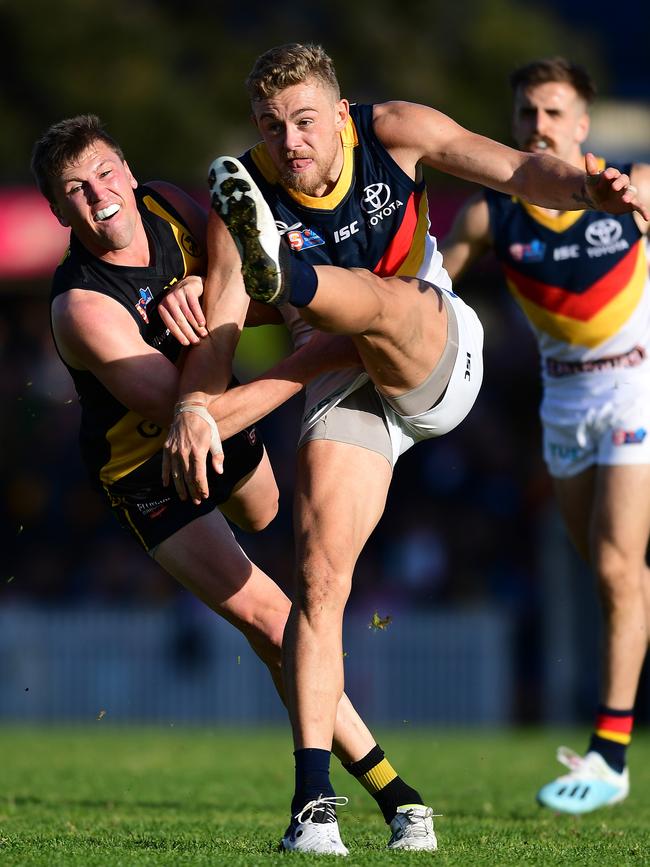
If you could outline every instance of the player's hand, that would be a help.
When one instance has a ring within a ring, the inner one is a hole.
[[[586,187],[587,195],[591,201],[593,208],[616,214],[637,211],[646,221],[650,219],[650,209],[639,199],[637,188],[631,184],[629,176],[612,167],[607,167],[603,172],[599,171],[598,162],[593,153],[586,153],[585,158],[585,165],[587,174]]]
[[[162,473],[163,484],[167,487],[172,479],[180,500],[186,500],[189,495],[193,503],[198,505],[209,496],[209,488],[207,476],[207,454],[212,453],[212,465],[217,473],[222,474],[224,457],[221,446],[215,447],[212,432],[206,421],[194,412],[186,411],[181,413],[176,413],[163,448]]]
[[[204,278],[191,274],[170,288],[158,306],[161,319],[170,332],[182,345],[186,346],[197,343],[208,334],[205,319],[200,302],[204,286]]]

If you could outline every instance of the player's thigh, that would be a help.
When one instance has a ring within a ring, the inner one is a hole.
[[[416,278],[407,277],[378,280],[381,303],[381,314],[375,318],[368,329],[354,338],[355,344],[370,377],[385,394],[399,394],[420,385],[434,369],[440,358],[447,342],[447,328],[448,310],[443,300],[441,292],[431,284]]]
[[[239,481],[235,486],[229,499],[220,505],[220,509],[227,518],[241,528],[249,532],[257,532],[267,526],[277,514],[279,493],[274,473],[265,449],[263,456],[257,467]]]
[[[223,515],[216,509],[183,527],[157,546],[155,560],[169,573],[215,611],[244,631],[252,628],[269,636],[279,644],[290,606],[288,598],[274,581],[250,561],[236,540]]]
[[[316,574],[326,572],[350,578],[359,554],[382,515],[392,475],[391,465],[383,454],[345,442],[318,439],[307,441],[298,452],[298,469],[295,497],[295,523],[297,560]]]
[[[597,470],[593,515],[593,545],[596,552],[603,546],[611,546],[624,557],[643,565],[650,532],[650,464],[628,464],[621,465],[600,465]]]

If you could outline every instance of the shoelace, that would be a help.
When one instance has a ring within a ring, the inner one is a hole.
[[[572,774],[581,770],[584,763],[584,758],[567,747],[562,746],[558,748],[556,756],[558,761],[569,769]]]
[[[293,818],[299,823],[303,822],[305,818],[305,814],[309,813],[308,818],[311,819],[315,810],[322,810],[325,814],[325,824],[336,821],[336,815],[334,809],[337,806],[343,806],[347,805],[349,799],[344,796],[334,796],[330,797],[320,797],[307,803]]]

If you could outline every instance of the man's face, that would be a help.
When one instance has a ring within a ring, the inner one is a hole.
[[[585,141],[589,130],[589,120],[584,102],[570,83],[564,82],[548,82],[526,88],[519,87],[515,94],[512,126],[514,139],[521,150],[539,153],[550,153],[573,164],[582,166],[581,144]]]
[[[302,83],[288,87],[271,98],[253,102],[254,120],[267,147],[270,156],[284,183],[293,190],[312,196],[322,196],[330,191],[339,177],[343,164],[343,152],[340,135],[349,115],[349,104],[345,99],[337,100],[332,90],[314,79],[308,79]]]
[[[137,208],[134,193],[137,183],[125,162],[104,142],[96,141],[64,168],[59,177],[53,180],[52,186],[55,203],[51,207],[61,225],[69,226],[80,241],[91,253],[100,256],[127,248],[134,239],[137,220]]]

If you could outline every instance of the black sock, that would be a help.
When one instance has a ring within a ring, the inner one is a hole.
[[[291,806],[291,813],[293,817],[310,801],[316,799],[320,796],[331,797],[336,796],[329,778],[329,772],[331,752],[323,749],[309,748],[304,748],[295,751],[295,791]]]
[[[388,825],[394,817],[398,807],[408,804],[422,804],[422,798],[418,791],[407,785],[397,774],[385,757],[384,752],[376,745],[367,755],[357,762],[344,764],[343,767],[358,780],[376,801]]]
[[[612,769],[620,774],[626,766],[626,752],[631,739],[634,716],[634,710],[621,710],[600,706],[598,710],[595,727],[590,740],[588,751],[598,752]]]
[[[314,299],[318,285],[317,272],[313,266],[286,251],[281,242],[280,251],[280,258],[284,281],[288,282],[288,292],[283,292],[284,297],[292,304],[297,307],[305,307]]]

